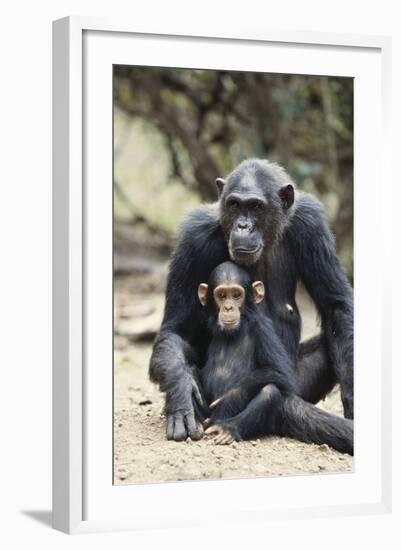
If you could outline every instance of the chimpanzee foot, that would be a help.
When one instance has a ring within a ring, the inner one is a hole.
[[[215,424],[206,429],[205,432],[206,435],[214,435],[213,441],[217,444],[222,445],[227,445],[232,443],[241,439],[235,428],[228,423],[223,423],[219,424]]]
[[[208,428],[211,424],[212,423],[211,418],[207,418],[203,421],[202,425],[204,429]]]

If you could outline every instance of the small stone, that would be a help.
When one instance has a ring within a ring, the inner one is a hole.
[[[128,473],[126,469],[124,468],[119,468],[118,471],[118,476],[120,480],[124,480],[128,477]]]
[[[149,399],[146,399],[139,402],[140,407],[141,406],[150,405],[152,404],[152,401]]]

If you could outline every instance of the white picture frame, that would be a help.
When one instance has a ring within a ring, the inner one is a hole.
[[[389,311],[388,270],[378,267],[390,265],[390,242],[379,236],[390,233],[383,206],[391,201],[391,185],[389,149],[390,104],[389,100],[391,40],[386,37],[342,35],[321,33],[242,29],[184,28],[170,24],[148,28],[126,22],[72,17],[54,21],[53,39],[53,526],[67,533],[122,529],[137,529],[198,524],[201,520],[200,511],[209,502],[210,521],[263,521],[279,517],[291,518],[388,512],[391,508],[391,377],[391,356],[385,311]],[[355,350],[356,396],[356,436],[355,472],[347,475],[225,481],[172,483],[122,487],[112,486],[111,457],[108,444],[112,445],[110,328],[112,295],[111,233],[112,199],[112,151],[110,147],[112,120],[109,116],[111,65],[117,63],[176,66],[187,66],[184,57],[192,47],[192,66],[217,67],[224,62],[226,66],[275,72],[301,72],[313,74],[336,74],[355,77],[355,256],[356,346]],[[94,298],[101,297],[101,315],[94,316]],[[377,441],[377,449],[366,458],[366,450],[371,439]],[[368,192],[374,184],[379,191],[381,203]],[[263,56],[268,47],[275,55],[263,65]],[[370,246],[382,262],[371,263]],[[243,503],[239,508],[233,496],[241,491]],[[370,221],[373,210],[376,214],[377,226],[373,229]],[[95,178],[98,183],[96,198],[90,182]],[[217,495],[221,504],[219,509],[212,508]],[[251,59],[243,54],[244,48],[252,52]],[[361,344],[369,337],[369,350]],[[297,71],[291,70],[297,56]],[[357,238],[363,229],[365,239]],[[89,90],[97,89],[96,98]],[[363,298],[370,295],[369,305]],[[96,364],[96,378],[92,376]]]

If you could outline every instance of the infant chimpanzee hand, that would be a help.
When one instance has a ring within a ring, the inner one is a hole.
[[[225,393],[224,395],[214,401],[210,404],[209,408],[211,412],[211,419],[212,423],[219,420],[223,420],[234,416],[241,412],[246,405],[246,403],[243,403],[242,396],[241,397],[242,391],[240,387],[234,388]]]

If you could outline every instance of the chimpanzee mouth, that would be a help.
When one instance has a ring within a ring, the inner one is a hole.
[[[251,248],[246,246],[245,243],[238,243],[236,247],[231,241],[229,244],[229,251],[232,261],[241,265],[251,265],[257,262],[259,259],[264,247],[263,242],[260,242]],[[253,242],[248,244],[254,244]]]
[[[259,245],[252,249],[244,248],[235,248],[234,251],[235,254],[240,254],[251,255],[256,253],[260,250],[261,246],[262,245]]]
[[[238,325],[239,324],[238,321],[234,321],[232,322],[224,322],[223,325],[224,330],[231,330],[235,329]]]
[[[220,320],[222,327],[222,328],[227,329],[235,328],[238,324],[239,323],[238,319],[228,320],[222,320],[222,319]]]

